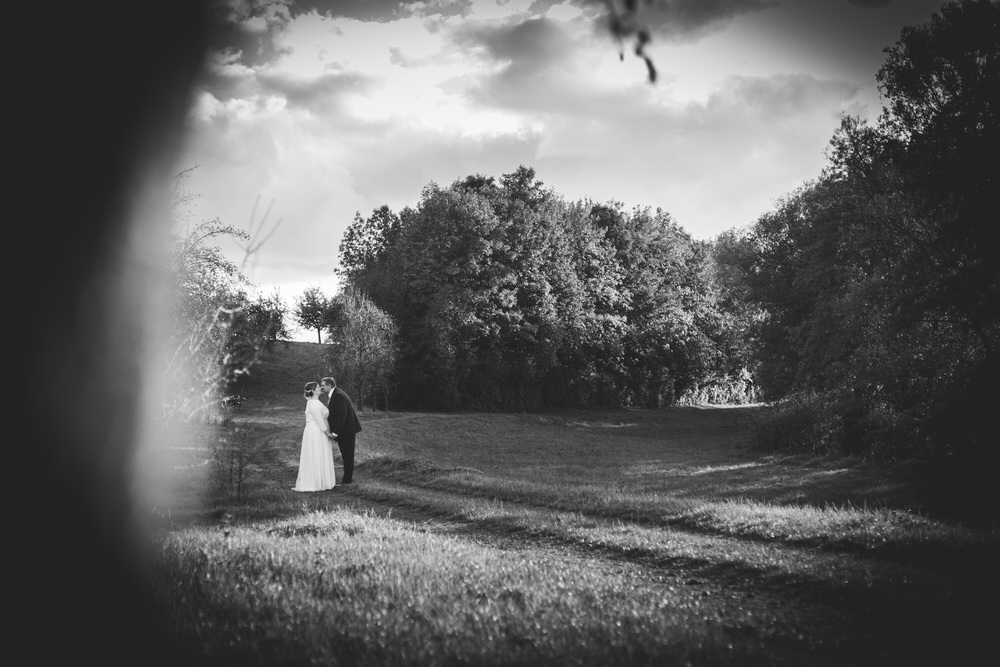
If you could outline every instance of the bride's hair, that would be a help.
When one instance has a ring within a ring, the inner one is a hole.
[[[317,382],[312,381],[306,383],[304,387],[304,397],[309,398],[313,397],[318,386]]]

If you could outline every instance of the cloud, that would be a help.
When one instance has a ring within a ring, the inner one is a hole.
[[[839,122],[837,110],[851,103],[857,87],[847,82],[819,80],[807,75],[778,75],[771,77],[731,77],[718,85],[706,101],[667,106],[653,94],[616,98],[607,94],[601,104],[612,111],[551,117],[541,132],[537,155],[530,161],[542,180],[570,198],[614,199],[639,205],[663,208],[696,236],[703,237],[751,222],[780,196],[804,182],[803,174],[817,175],[825,162],[823,152]]]
[[[355,73],[327,72],[317,77],[306,77],[276,73],[265,73],[258,76],[262,91],[285,99],[291,107],[300,107],[319,114],[346,113],[344,105],[348,97],[371,88],[374,84],[372,78]]]
[[[345,18],[362,21],[387,22],[409,17],[430,18],[468,15],[474,3],[482,0],[295,0],[295,9],[298,14],[314,11],[318,14],[332,18]]]
[[[681,43],[693,41],[722,30],[736,17],[762,11],[780,4],[779,0],[637,0],[635,12],[630,14],[626,9],[626,2],[622,0],[582,0],[575,0],[582,6],[602,8],[598,25],[601,31],[607,31],[607,19],[611,16],[606,7],[611,4],[616,15],[627,18],[635,25],[648,29],[654,37]]]
[[[198,86],[200,90],[211,92],[212,96],[221,101],[261,98],[279,98],[289,106],[303,108],[318,113],[331,113],[343,110],[345,102],[350,96],[365,93],[377,84],[373,77],[354,72],[344,72],[332,67],[313,75],[304,75],[268,67],[250,67],[244,64],[238,53],[230,48],[211,54],[209,65]]]
[[[514,66],[544,66],[561,59],[568,46],[568,40],[560,27],[553,21],[543,18],[530,18],[532,19],[500,26],[478,26],[457,33],[472,38],[466,43],[474,41],[483,46],[494,60],[511,62]],[[455,41],[462,42],[461,37]]]
[[[506,99],[533,97],[539,92],[537,82],[548,79],[552,69],[570,69],[573,63],[572,53],[575,49],[570,38],[559,24],[544,18],[532,18],[527,20],[502,25],[486,24],[475,24],[459,26],[451,34],[452,43],[460,49],[481,60],[486,72],[495,72],[484,77],[479,96],[483,98]],[[487,91],[491,88],[503,89],[491,94]],[[542,95],[543,99],[553,96],[550,91]],[[512,94],[516,89],[520,94]]]
[[[455,27],[448,37],[455,48],[477,63],[480,73],[472,80],[464,82],[463,93],[466,99],[480,108],[502,109],[522,115],[533,114],[568,113],[593,103],[601,103],[607,83],[594,75],[600,64],[614,59],[614,52],[606,42],[596,41],[587,26],[580,21],[555,21],[545,18],[529,18],[501,23],[468,23]]]
[[[439,30],[450,18],[468,18],[505,5],[510,9],[511,0],[329,0],[216,0],[216,21],[211,43],[218,49],[228,48],[239,51],[242,64],[254,66],[270,62],[281,54],[274,38],[296,18],[311,14],[331,19],[338,18],[368,22],[387,23],[414,17],[423,19],[428,30]],[[634,22],[649,29],[655,37],[672,42],[689,42],[722,30],[735,17],[764,10],[778,3],[770,0],[639,0]],[[604,0],[536,0],[523,3],[515,15],[538,18],[554,7],[567,4],[579,7],[590,22],[592,32],[604,38],[610,37],[608,3]],[[523,22],[519,31],[528,45],[544,46],[529,34],[522,34],[536,29],[542,31],[547,27]],[[624,8],[624,0],[614,0],[610,5]],[[520,36],[515,32],[510,35],[513,41]]]
[[[247,66],[257,66],[271,61],[280,55],[275,46],[274,35],[284,29],[292,19],[293,0],[216,0],[209,5],[212,18],[208,39],[209,47],[218,50],[227,50],[238,55],[239,62]]]
[[[863,8],[884,8],[895,2],[900,0],[848,0],[849,4],[855,6]]]
[[[744,118],[748,116],[763,117],[779,116],[786,119],[793,118],[797,115],[814,113],[817,109],[836,108],[852,100],[860,90],[860,86],[844,81],[820,80],[808,74],[782,74],[769,77],[733,77],[709,98],[706,109],[711,115],[721,110]]]

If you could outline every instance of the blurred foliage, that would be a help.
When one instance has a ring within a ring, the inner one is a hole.
[[[163,415],[166,419],[203,420],[218,419],[238,379],[256,363],[262,350],[289,336],[285,319],[285,306],[278,295],[267,296],[259,294],[237,265],[226,258],[215,242],[225,238],[252,243],[253,234],[215,219],[190,224],[190,203],[198,198],[183,189],[183,179],[190,173],[190,169],[177,174],[174,195],[174,227],[171,231],[168,335],[165,353]]]

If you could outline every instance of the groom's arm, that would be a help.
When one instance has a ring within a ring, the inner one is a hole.
[[[338,394],[332,394],[329,406],[329,420],[332,432],[341,433],[343,427],[346,422],[347,412],[344,397]]]

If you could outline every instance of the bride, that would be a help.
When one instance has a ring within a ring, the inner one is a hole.
[[[298,477],[294,487],[295,491],[306,492],[327,490],[335,488],[335,475],[334,458],[331,439],[337,435],[330,432],[327,418],[329,414],[328,408],[319,400],[319,388],[317,382],[307,382],[304,387],[304,396],[307,400],[305,411],[306,422],[302,437]]]

